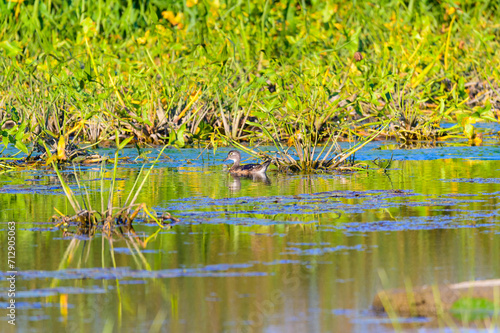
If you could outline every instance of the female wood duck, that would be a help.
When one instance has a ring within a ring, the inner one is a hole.
[[[271,162],[272,161],[268,160],[261,164],[252,164],[240,165],[241,155],[239,151],[234,150],[229,152],[227,157],[224,161],[232,160],[234,163],[229,170],[230,173],[234,175],[244,175],[242,176],[250,175],[254,175],[258,174],[262,175],[266,173],[267,169]]]

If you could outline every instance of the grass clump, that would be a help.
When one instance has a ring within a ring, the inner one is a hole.
[[[164,149],[162,149],[158,157],[152,164],[150,168],[144,173],[144,166],[142,167],[138,176],[123,206],[119,207],[113,207],[113,199],[115,187],[115,181],[119,158],[119,153],[131,139],[125,140],[120,144],[117,138],[117,149],[115,153],[114,162],[113,173],[108,195],[107,204],[104,198],[104,181],[105,161],[101,165],[100,176],[101,188],[100,192],[101,198],[101,207],[100,211],[93,208],[89,195],[85,186],[78,181],[78,177],[76,177],[79,190],[84,193],[81,204],[74,193],[64,180],[60,172],[56,163],[52,162],[53,167],[61,184],[63,191],[72,207],[74,211],[75,215],[67,215],[62,213],[56,209],[57,213],[53,218],[57,228],[63,229],[64,233],[68,235],[68,228],[74,225],[75,231],[69,233],[80,236],[93,237],[98,230],[109,236],[117,233],[124,228],[126,232],[135,233],[132,223],[141,211],[153,221],[154,221],[162,228],[169,225],[163,224],[167,220],[178,222],[176,218],[167,213],[161,217],[157,217],[156,213],[147,207],[145,203],[136,204],[136,201],[139,193],[143,187],[152,169],[156,164]]]

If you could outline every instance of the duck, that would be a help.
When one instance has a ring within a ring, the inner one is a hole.
[[[228,161],[230,160],[234,162],[229,171],[232,175],[239,175],[243,176],[254,175],[264,175],[266,172],[272,160],[268,160],[261,164],[252,164],[240,165],[241,157],[240,151],[233,150],[228,153],[228,155],[224,161]]]

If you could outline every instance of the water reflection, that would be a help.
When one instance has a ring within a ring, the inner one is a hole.
[[[268,174],[263,174],[244,175],[246,176],[240,175],[229,174],[231,173],[227,174],[231,177],[228,187],[232,192],[237,192],[241,190],[242,182],[242,181],[245,182],[245,180],[249,180],[252,182],[257,183],[261,183],[267,185],[271,185],[271,181],[267,175]]]
[[[374,332],[391,330],[382,319],[370,317],[369,310],[374,296],[379,289],[492,278],[500,276],[500,202],[498,162],[457,159],[422,161],[395,161],[387,173],[369,172],[341,175],[280,175],[270,172],[265,179],[232,176],[222,172],[220,166],[186,166],[182,158],[196,158],[183,151],[176,166],[155,169],[137,200],[161,214],[169,212],[182,219],[173,228],[166,230],[144,220],[134,223],[135,234],[125,229],[122,237],[107,239],[98,233],[92,240],[67,238],[49,228],[54,207],[65,214],[72,210],[48,171],[30,171],[0,175],[0,230],[5,241],[6,221],[17,222],[17,253],[19,304],[19,331],[102,331],[105,326],[111,331],[150,331],[279,332],[283,331]],[[125,166],[119,170],[113,206],[121,207],[138,176],[138,166]],[[88,196],[94,207],[101,207],[99,171],[88,167],[79,178],[88,191],[77,196]],[[3,245],[0,256],[7,256]],[[220,152],[219,161],[228,153]]]

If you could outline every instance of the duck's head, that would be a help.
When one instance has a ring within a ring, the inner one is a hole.
[[[230,160],[234,162],[235,163],[239,163],[239,162],[241,158],[240,152],[235,150],[233,150],[229,152],[228,155],[224,161],[230,161]]]

